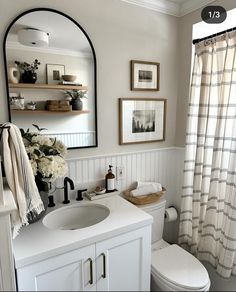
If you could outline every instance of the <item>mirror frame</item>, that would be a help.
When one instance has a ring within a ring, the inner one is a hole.
[[[92,51],[94,64],[94,98],[95,120],[95,145],[78,147],[69,147],[66,149],[78,149],[91,148],[98,147],[98,139],[97,118],[97,67],[96,56],[93,44],[88,35],[81,25],[71,17],[64,13],[60,11],[54,9],[48,8],[36,8],[25,11],[14,18],[8,26],[4,36],[3,45],[3,53],[4,59],[5,75],[6,87],[8,106],[8,110],[9,122],[11,122],[10,100],[9,99],[10,94],[8,84],[7,60],[6,47],[6,42],[9,31],[16,21],[23,16],[32,12],[41,11],[48,11],[59,14],[60,15],[67,18],[71,21],[83,32],[89,43]]]

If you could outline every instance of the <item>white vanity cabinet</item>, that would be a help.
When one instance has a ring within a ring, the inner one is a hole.
[[[114,291],[150,291],[150,273],[151,251],[151,225],[97,242],[93,244],[28,265],[17,269],[18,291]]]
[[[90,268],[95,260],[95,244],[75,250],[26,266],[17,270],[17,285],[19,291],[95,291],[96,289],[95,284],[88,284],[95,271],[90,271]]]

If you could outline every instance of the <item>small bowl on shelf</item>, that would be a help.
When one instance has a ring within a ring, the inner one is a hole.
[[[62,79],[65,81],[70,82],[74,82],[76,80],[77,76],[75,75],[62,75]]]
[[[105,193],[106,191],[106,189],[102,187],[96,187],[95,192],[97,195],[100,195]]]
[[[26,104],[26,108],[29,110],[36,110],[36,103],[34,102],[30,102]]]

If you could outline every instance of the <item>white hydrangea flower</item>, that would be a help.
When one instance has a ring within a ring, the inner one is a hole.
[[[30,156],[31,159],[36,159],[41,156],[42,156],[43,152],[42,154],[40,150],[39,149],[39,148],[37,144],[35,145],[30,145],[26,147],[26,151]]]
[[[58,156],[54,156],[50,155],[52,156],[46,156],[41,158],[38,164],[38,170],[42,175],[45,178],[50,178],[50,180],[51,182],[58,178],[59,177],[61,177],[65,175],[67,171],[67,166],[65,161],[62,157]]]
[[[38,170],[38,167],[36,161],[31,159],[30,162],[33,172],[34,175],[36,175]]]
[[[56,140],[55,144],[53,146],[60,154],[61,156],[65,157],[67,153],[67,150],[65,146],[60,140]]]
[[[66,160],[65,162],[65,157],[67,153],[67,149],[63,143],[59,140],[37,133],[25,132],[25,137],[23,134],[23,140],[32,168],[33,172],[35,176],[39,176],[39,178],[46,182],[51,182],[55,181],[59,177],[64,177],[68,170]],[[52,152],[55,155],[51,155]]]
[[[53,140],[50,138],[46,136],[42,135],[36,135],[38,136],[33,136],[32,138],[32,142],[34,143],[38,143],[40,145],[52,146],[53,144]]]

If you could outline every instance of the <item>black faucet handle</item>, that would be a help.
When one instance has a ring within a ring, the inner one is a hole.
[[[53,195],[49,195],[51,196],[48,196],[48,200],[49,202],[48,207],[54,207],[55,206],[54,199]]]
[[[79,201],[83,200],[82,193],[83,192],[88,190],[86,189],[82,189],[77,191],[77,196],[76,200]]]

